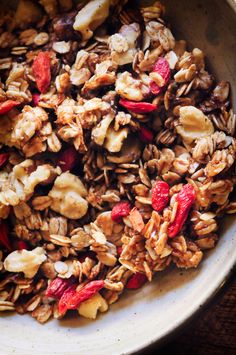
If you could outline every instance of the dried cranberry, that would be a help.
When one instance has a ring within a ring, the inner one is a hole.
[[[131,276],[126,285],[126,288],[129,289],[138,289],[142,287],[147,281],[147,279],[146,275],[138,272]]]
[[[165,208],[169,201],[169,186],[166,182],[162,181],[159,181],[155,183],[152,189],[152,194],[151,192],[152,198],[152,206],[155,211],[160,212]]]
[[[122,218],[128,216],[130,212],[131,208],[130,203],[126,201],[121,201],[123,202],[118,202],[112,209],[111,216],[112,220],[118,223],[120,223],[122,220]]]

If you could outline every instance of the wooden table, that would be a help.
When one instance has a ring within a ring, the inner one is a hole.
[[[157,350],[150,351],[146,354],[153,355],[206,355],[236,355],[236,271],[234,273],[223,289],[206,308],[202,311],[200,315],[183,329],[180,334],[176,336],[173,340]]]

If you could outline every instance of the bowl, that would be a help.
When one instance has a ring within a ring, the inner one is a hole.
[[[179,270],[172,268],[157,274],[154,281],[136,292],[126,291],[118,303],[111,306],[110,312],[100,315],[96,321],[88,321],[82,318],[65,319],[60,321],[54,320],[43,326],[28,316],[23,317],[15,314],[6,314],[0,318],[1,331],[0,336],[0,354],[7,354],[74,354],[99,355],[128,354],[143,350],[154,343],[158,346],[162,341],[172,334],[198,311],[223,285],[236,261],[236,223],[234,217],[226,217],[222,225],[221,236],[216,248],[209,252],[196,270]],[[232,90],[232,97],[236,97],[236,77],[235,73],[236,63],[236,9],[235,1],[201,0],[183,0],[173,7],[173,0],[162,1],[166,5],[167,17],[172,25],[176,38],[186,39],[190,46],[200,47],[208,57],[208,64],[217,77],[231,82]]]

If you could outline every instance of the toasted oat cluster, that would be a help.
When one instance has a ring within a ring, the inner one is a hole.
[[[184,40],[176,40],[164,19],[165,9],[159,1],[148,7],[134,7],[132,1],[98,0],[79,2],[59,0],[19,0],[17,9],[2,8],[3,16],[0,22],[0,215],[0,311],[14,310],[20,314],[28,313],[42,324],[51,318],[62,318],[69,310],[77,310],[81,316],[94,319],[99,312],[105,312],[121,295],[125,289],[137,289],[153,279],[155,274],[173,264],[180,268],[196,268],[202,260],[204,251],[215,246],[218,239],[217,231],[219,220],[224,214],[236,212],[236,204],[230,197],[236,183],[235,164],[236,153],[235,128],[236,117],[230,107],[228,82],[216,80],[206,69],[204,54],[199,48],[189,49]]]

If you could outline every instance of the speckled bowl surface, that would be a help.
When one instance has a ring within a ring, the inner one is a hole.
[[[174,268],[158,273],[154,281],[136,292],[125,292],[119,302],[113,305],[108,313],[100,315],[96,321],[89,321],[82,318],[66,319],[59,321],[52,321],[42,326],[28,316],[21,316],[10,314],[1,315],[0,324],[0,354],[28,354],[64,354],[99,355],[128,354],[140,351],[154,343],[158,344],[165,338],[174,332],[209,300],[224,283],[236,261],[236,222],[234,217],[225,218],[222,228],[220,240],[216,248],[207,254],[199,268],[195,270],[180,271]],[[236,22],[235,1],[211,0],[185,0],[177,1],[168,0],[162,2],[166,4],[168,17],[177,38],[185,38],[191,46],[202,48],[207,56],[209,65],[218,78],[230,81],[232,86],[232,97],[236,98],[236,77],[235,73],[236,65]]]

